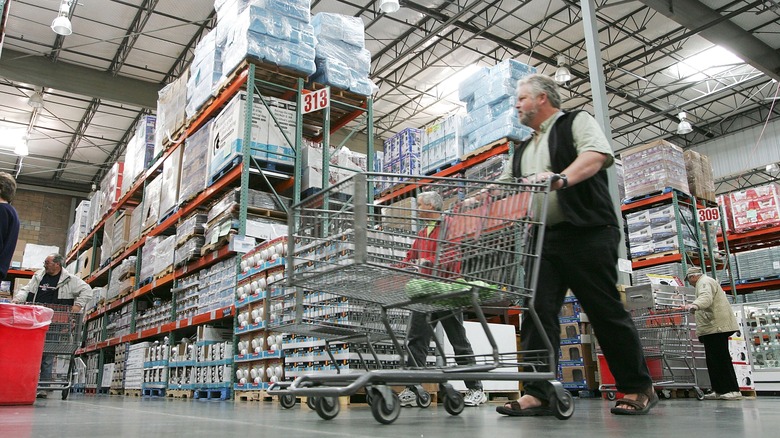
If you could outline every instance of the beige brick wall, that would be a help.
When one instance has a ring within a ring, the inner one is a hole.
[[[59,194],[53,194],[22,189],[18,189],[13,205],[17,211],[20,221],[20,230],[13,261],[21,263],[23,256],[25,245],[29,243],[59,247],[61,252],[65,249],[70,216],[74,207],[82,198]],[[72,199],[76,199],[75,204]]]

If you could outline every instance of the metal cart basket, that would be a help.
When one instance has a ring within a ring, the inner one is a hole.
[[[704,394],[700,386],[709,381],[706,366],[706,359],[703,345],[697,341],[695,317],[684,309],[685,304],[692,302],[695,297],[693,288],[659,285],[644,285],[627,289],[627,302],[642,345],[643,351],[653,382],[654,389],[662,398],[669,398],[671,389],[693,390],[697,399],[704,400]],[[615,399],[616,389],[614,383],[602,383],[600,389],[606,392],[608,399]]]
[[[41,306],[48,307],[54,310],[53,318],[47,332],[43,352],[43,364],[37,390],[44,391],[61,391],[62,400],[66,400],[73,382],[72,378],[75,366],[75,353],[80,345],[83,325],[83,314],[79,312],[71,312],[71,305],[42,304],[36,303]]]
[[[306,313],[305,298],[310,291],[317,291],[376,305],[385,331],[400,356],[401,369],[381,369],[355,373],[331,375],[309,374],[297,377],[294,381],[271,385],[268,392],[288,401],[295,396],[315,397],[317,413],[324,419],[334,418],[339,410],[338,396],[350,395],[365,387],[370,396],[372,413],[379,423],[392,423],[400,411],[399,399],[387,385],[444,384],[444,407],[452,415],[460,414],[464,406],[463,396],[445,383],[450,380],[550,380],[555,389],[551,405],[558,418],[568,419],[574,411],[572,396],[556,380],[554,349],[548,341],[546,350],[499,352],[483,311],[488,307],[515,305],[545,333],[532,306],[539,267],[549,184],[506,184],[457,178],[407,177],[399,183],[397,174],[359,173],[294,205],[291,209],[288,245],[287,279],[296,297],[287,301],[281,314],[289,313],[290,325],[282,330],[293,333],[305,331],[315,336],[327,335],[331,328]],[[392,308],[424,312],[470,308],[476,315],[492,348],[492,354],[487,357],[472,356],[471,365],[405,367],[405,349],[387,314]],[[415,204],[413,195],[425,191],[437,191],[444,200],[443,213],[431,218],[431,209],[424,210]],[[386,205],[373,202],[375,188],[394,184],[392,193],[404,193]],[[362,331],[377,332],[369,327],[352,326],[356,335]],[[414,258],[407,257],[411,245],[419,250]],[[490,372],[498,368],[511,368],[517,372]]]

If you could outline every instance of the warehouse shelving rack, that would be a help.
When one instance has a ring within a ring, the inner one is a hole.
[[[703,208],[715,206],[713,202],[700,199],[674,189],[669,189],[663,193],[621,205],[621,212],[624,218],[628,213],[670,204],[673,208],[677,234],[676,239],[679,248],[674,254],[646,257],[632,260],[632,269],[638,269],[670,263],[680,262],[679,278],[683,280],[688,267],[696,265],[704,267],[711,272],[712,278],[721,278],[718,274],[719,269],[728,279],[730,284],[734,284],[733,276],[729,267],[729,251],[728,246],[724,246],[725,256],[723,262],[717,258],[718,246],[717,239],[713,239],[711,230],[712,222],[703,222],[704,233],[702,233],[698,216],[698,211]],[[685,249],[683,234],[684,229],[690,229],[698,245],[695,251],[690,252]],[[683,208],[688,209],[692,213],[690,222],[680,213]],[[725,218],[721,215],[720,220],[714,225],[725,230]]]
[[[251,179],[251,175],[258,175],[274,195],[291,189],[294,203],[300,200],[301,158],[299,152],[304,136],[323,143],[323,150],[328,150],[331,132],[352,126],[342,145],[359,129],[365,127],[368,139],[366,147],[369,167],[371,163],[373,148],[373,104],[371,99],[336,90],[332,94],[330,106],[323,110],[321,116],[315,113],[301,114],[301,104],[305,94],[311,91],[305,88],[306,78],[297,73],[270,65],[246,61],[236,71],[215,97],[206,104],[201,112],[189,121],[182,133],[153,163],[76,247],[68,255],[69,262],[83,252],[99,245],[106,222],[125,207],[143,206],[142,196],[147,183],[161,172],[162,164],[185,140],[199,129],[242,89],[260,96],[271,96],[296,101],[296,137],[287,141],[296,153],[292,174],[285,174],[275,171],[266,173],[261,165],[250,155],[250,142],[242,141],[241,162],[198,195],[139,238],[105,266],[99,269],[93,259],[87,282],[93,286],[107,285],[112,271],[122,260],[134,254],[138,256],[136,271],[140,266],[141,249],[149,237],[166,234],[181,219],[212,201],[231,188],[240,187],[239,237],[246,233],[248,191],[251,185],[263,183]],[[86,317],[91,320],[127,305],[132,305],[131,334],[106,339],[107,318],[103,318],[103,327],[100,341],[80,348],[78,354],[99,352],[98,382],[101,381],[105,349],[121,343],[153,339],[167,334],[172,345],[174,336],[178,331],[212,322],[224,322],[236,314],[234,305],[203,313],[184,320],[174,320],[160,326],[141,331],[135,330],[137,300],[159,291],[169,291],[176,280],[234,255],[227,246],[210,253],[199,259],[135,289],[129,294],[110,303],[105,303]],[[247,99],[243,138],[251,138],[253,99]],[[327,166],[329,157],[323,154],[323,167]],[[323,172],[323,185],[327,188],[327,173]],[[352,122],[363,116],[362,124]],[[174,304],[172,319],[176,311]]]

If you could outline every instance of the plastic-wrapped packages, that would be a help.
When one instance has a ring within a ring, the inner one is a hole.
[[[279,39],[295,43],[301,43],[314,46],[316,42],[312,25],[307,22],[276,14],[274,11],[253,5],[249,7],[237,16],[232,26],[236,28],[248,30],[256,33],[270,36]]]
[[[164,238],[160,237],[147,237],[146,241],[142,248],[142,253],[141,266],[139,276],[140,282],[150,278],[154,275],[154,271],[157,251],[156,250],[158,243]]]
[[[219,83],[222,76],[223,43],[217,41],[217,32],[211,31],[197,44],[189,72],[189,78],[187,82],[187,102],[185,110],[187,117],[192,117],[212,95],[215,90],[215,86]]]
[[[143,201],[142,223],[141,225],[143,230],[156,224],[159,217],[160,195],[162,188],[162,176],[158,176],[145,186]]]
[[[156,253],[154,262],[153,275],[156,275],[164,271],[174,263],[175,235],[172,235],[161,239],[157,245],[155,253]]]
[[[163,143],[167,140],[174,140],[170,137],[183,126],[186,120],[187,90],[187,85],[189,78],[189,70],[187,70],[181,76],[164,87],[158,92],[157,109],[157,116],[154,143],[156,149],[163,150]]]
[[[210,136],[213,123],[213,118],[205,124],[197,131],[186,139],[181,161],[181,173],[178,202],[180,204],[190,200],[208,186],[207,185],[209,167],[208,165]]]
[[[477,90],[484,86],[484,81],[490,70],[486,67],[481,67],[480,69],[462,81],[459,86],[458,95],[460,101],[467,102],[472,99]]]
[[[505,138],[516,141],[520,141],[532,133],[530,128],[523,126],[517,118],[516,112],[512,111],[507,112],[495,118],[490,122],[466,135],[466,139],[464,147],[464,153],[470,152],[483,146],[500,139]]]
[[[367,49],[361,48],[337,40],[333,40],[317,35],[316,56],[317,60],[325,59],[330,60],[337,60],[345,64],[351,69],[364,74],[367,76],[370,71],[371,63],[371,54]]]
[[[245,57],[251,57],[301,72],[307,75],[313,74],[316,70],[314,61],[315,55],[314,46],[302,43],[294,43],[240,28],[236,28],[228,39],[223,58],[223,71],[229,72],[235,69]]]
[[[363,21],[358,17],[332,13],[317,13],[312,19],[311,23],[314,28],[314,33],[321,38],[325,38],[342,41],[360,48],[365,48],[365,30]]]

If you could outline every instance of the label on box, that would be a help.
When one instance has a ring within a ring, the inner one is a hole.
[[[618,260],[618,268],[620,272],[631,273],[632,273],[633,269],[632,268],[632,264],[631,260],[620,258]]]
[[[238,253],[247,253],[254,249],[256,242],[254,238],[247,236],[239,236],[237,235],[233,237],[231,244],[232,244],[232,250]]]

